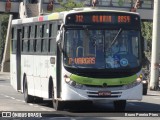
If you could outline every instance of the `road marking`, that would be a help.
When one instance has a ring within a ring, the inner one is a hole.
[[[43,108],[39,108],[42,110],[47,111],[47,109]]]
[[[31,106],[33,106],[33,104],[31,103],[28,104]]]
[[[11,96],[4,95],[2,96],[9,97]]]
[[[4,94],[0,94],[0,95],[5,97],[8,98],[15,100],[19,102],[21,102],[25,103],[25,101],[23,100],[17,99],[11,96],[5,95]],[[28,103],[29,106],[32,106],[38,108],[38,106],[41,110],[46,111],[53,111],[53,109],[51,110],[46,109],[39,106],[40,105],[35,105],[31,103]]]
[[[11,99],[16,100],[16,98],[12,97],[10,97]]]
[[[40,107],[38,105],[34,105],[34,107]]]
[[[21,102],[25,102],[22,100],[16,99],[16,101]]]
[[[134,103],[128,103],[130,102],[126,103],[132,106],[141,106]]]

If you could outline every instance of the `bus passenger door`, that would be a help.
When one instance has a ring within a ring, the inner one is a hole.
[[[16,57],[16,65],[17,79],[17,90],[21,90],[21,46],[22,34],[21,29],[17,29],[17,44]]]

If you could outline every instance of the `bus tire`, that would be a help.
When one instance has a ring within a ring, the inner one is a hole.
[[[53,106],[55,110],[62,110],[63,108],[63,102],[61,101],[55,100],[54,97],[54,87],[52,90],[52,100]]]
[[[24,91],[24,99],[26,103],[30,103],[34,101],[34,97],[30,95],[28,95],[28,88],[27,79],[25,75],[24,82],[24,87],[23,85]]]
[[[126,106],[126,100],[116,100],[118,101],[114,101],[114,107],[115,111],[124,111]]]

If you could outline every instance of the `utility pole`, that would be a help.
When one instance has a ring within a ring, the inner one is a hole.
[[[11,34],[11,24],[13,16],[14,15],[10,15],[9,18],[7,32],[5,44],[4,49],[3,55],[1,68],[1,72],[9,72],[10,70],[10,48]]]
[[[160,52],[159,48],[160,44],[160,33],[159,35],[160,27],[160,0],[154,0],[154,6],[153,21],[153,26],[152,41],[152,49],[151,64],[151,72],[150,83],[150,87],[149,85],[150,90],[156,90],[158,89],[159,81],[159,70],[160,56]]]
[[[0,70],[1,68],[1,64],[2,60],[1,62],[3,54],[2,53],[2,48],[3,44],[2,40],[2,36],[1,32],[2,32],[1,28],[3,28],[1,26],[2,24],[0,20]]]
[[[42,6],[42,0],[39,0],[39,17],[42,13],[43,15]]]

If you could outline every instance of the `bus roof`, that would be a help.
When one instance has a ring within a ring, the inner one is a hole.
[[[43,21],[58,20],[63,19],[63,16],[64,12],[58,12],[60,13],[57,12],[47,15],[35,17],[20,19],[18,19],[12,20],[12,25],[17,24],[22,24],[26,23],[39,22]]]
[[[139,15],[138,13],[132,12],[122,11],[114,10],[110,10],[99,8],[86,7],[84,8],[73,8],[73,10],[61,12],[50,13],[52,14],[42,16],[27,18],[22,19],[18,19],[12,20],[12,25],[17,24],[22,24],[26,23],[39,22],[45,21],[56,20],[63,20],[63,17],[68,14],[73,13],[83,12],[87,12],[102,11],[110,12],[125,13],[135,14]]]
[[[106,11],[111,12],[124,13],[136,14],[139,15],[139,13],[127,11],[113,10],[112,8],[112,10],[100,8],[88,7],[84,7],[86,8],[73,8],[73,10],[71,10],[67,13],[72,13],[80,11],[78,12],[85,12],[98,11],[105,11],[108,12]]]

